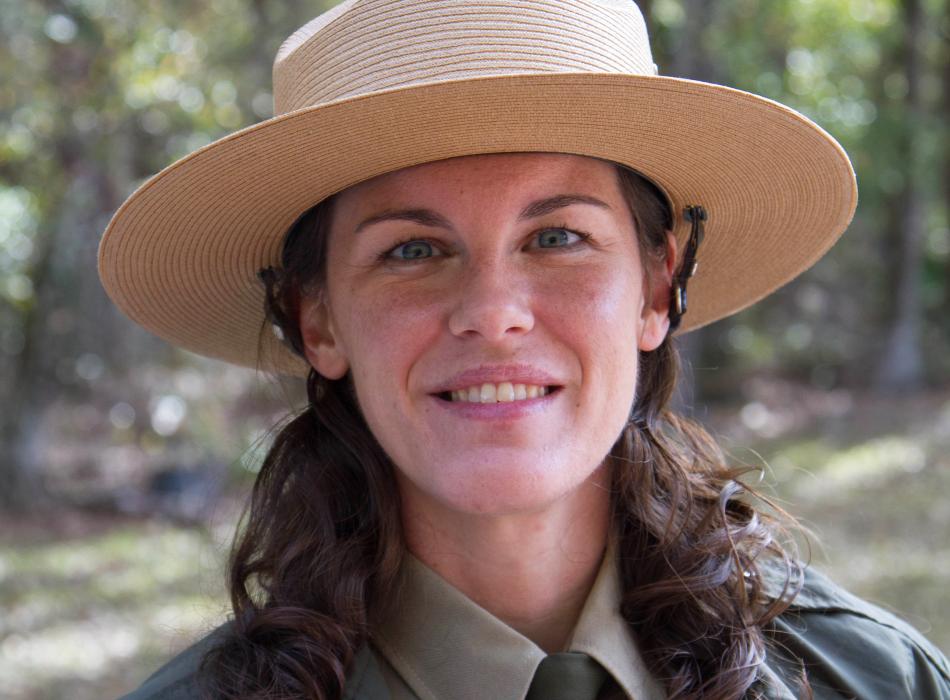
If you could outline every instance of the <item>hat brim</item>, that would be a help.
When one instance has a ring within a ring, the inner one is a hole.
[[[856,208],[857,192],[851,161],[836,141],[808,118],[774,101],[722,86],[675,78],[627,75],[533,74],[439,82],[379,92],[280,115],[229,135],[173,163],[135,191],[112,218],[99,247],[99,275],[108,294],[127,316],[162,338],[194,352],[244,366],[299,375],[308,369],[269,332],[264,332],[263,293],[257,270],[278,263],[283,235],[300,213],[333,193],[374,176],[416,164],[471,154],[502,152],[557,152],[584,155],[623,163],[650,178],[668,194],[676,215],[675,235],[682,247],[690,230],[679,214],[686,205],[702,204],[709,214],[698,270],[689,287],[689,306],[679,332],[693,329],[743,309],[783,285],[818,260],[845,230]]]

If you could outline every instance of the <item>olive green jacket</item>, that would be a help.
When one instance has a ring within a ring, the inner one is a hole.
[[[944,655],[912,627],[884,610],[850,594],[813,569],[807,569],[804,587],[790,608],[766,631],[771,645],[763,671],[771,700],[796,698],[803,663],[816,700],[851,698],[863,700],[950,700],[950,667]],[[542,652],[425,569],[413,573],[414,586],[388,635],[386,629],[358,653],[349,671],[344,698],[348,700],[379,700],[484,698],[494,700],[500,697],[522,698]],[[660,686],[646,670],[633,639],[622,640],[618,630],[627,628],[618,614],[603,615],[617,600],[619,588],[613,576],[601,572],[580,619],[571,646],[591,655],[608,670],[616,684],[633,700],[654,700],[665,696]],[[200,700],[197,668],[202,656],[226,626],[222,626],[164,666],[124,700]]]

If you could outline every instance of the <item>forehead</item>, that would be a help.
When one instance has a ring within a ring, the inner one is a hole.
[[[431,195],[442,200],[463,197],[489,197],[496,201],[498,197],[529,197],[536,194],[549,194],[553,191],[596,194],[603,197],[621,195],[616,165],[611,162],[579,155],[552,153],[505,153],[465,156],[427,163],[384,174],[350,187],[337,195],[337,205],[345,209],[359,202],[367,205],[382,204],[393,198]]]

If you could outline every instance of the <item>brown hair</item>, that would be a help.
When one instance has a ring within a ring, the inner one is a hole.
[[[229,572],[234,621],[219,644],[205,656],[202,667],[205,688],[213,698],[340,698],[349,664],[371,634],[374,616],[391,590],[403,547],[393,465],[365,423],[348,377],[330,382],[311,369],[307,381],[309,406],[280,429],[257,477],[242,531],[234,543]],[[623,585],[622,614],[634,630],[648,666],[673,698],[718,700],[764,696],[759,669],[767,651],[763,627],[788,607],[802,572],[780,543],[778,522],[749,504],[741,470],[731,469],[712,438],[699,426],[667,409],[678,371],[673,341],[668,337],[656,351],[641,353],[637,395],[628,423],[607,457],[613,474],[612,513]],[[327,235],[334,204],[332,196],[304,213],[286,234],[280,270],[262,270],[269,319],[296,353],[303,354],[297,321],[299,296],[320,289],[325,280]],[[633,215],[644,260],[663,261],[672,217],[664,196],[650,181],[618,165],[619,179]],[[767,596],[759,568],[774,561],[784,570],[785,585],[780,595]]]

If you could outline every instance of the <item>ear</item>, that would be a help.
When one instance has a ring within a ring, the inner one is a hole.
[[[340,345],[338,334],[331,319],[328,306],[325,300],[325,296],[322,292],[317,294],[308,294],[301,297],[299,307],[299,325],[306,358],[310,365],[321,375],[331,380],[340,379],[345,375],[349,367],[348,361]]]
[[[653,263],[648,274],[644,274],[644,304],[642,312],[642,320],[638,348],[643,351],[651,351],[659,347],[668,333],[670,324],[669,313],[673,275],[676,265],[677,250],[675,237],[672,232],[667,232],[666,257],[662,264]],[[651,265],[651,261],[647,260],[643,266]]]

